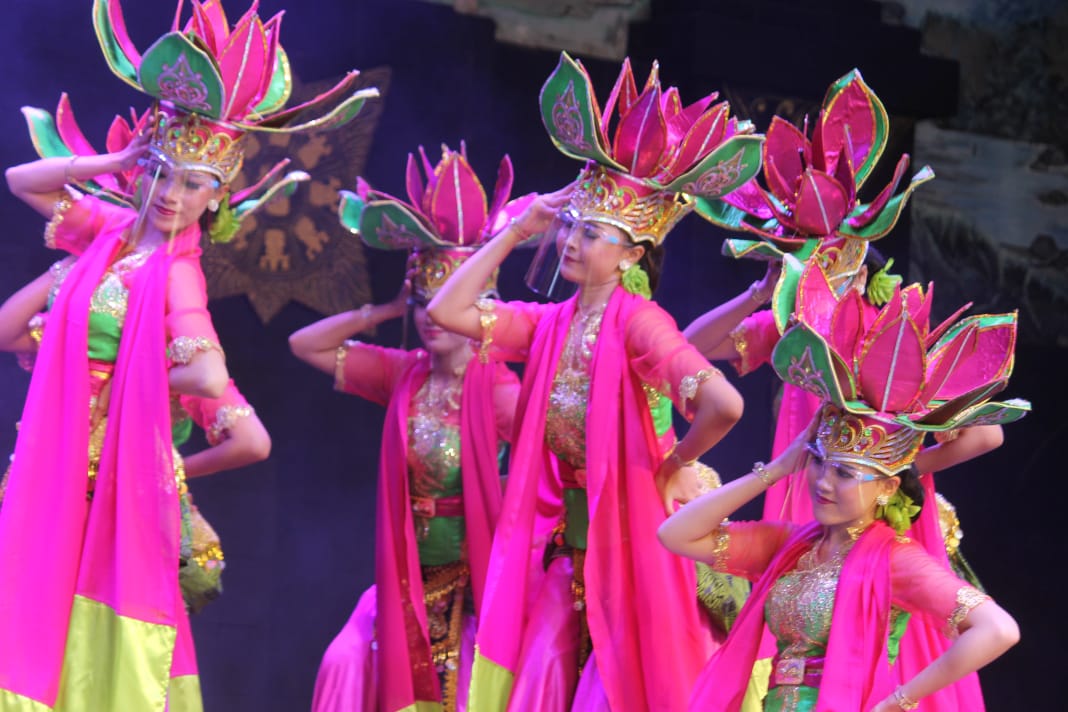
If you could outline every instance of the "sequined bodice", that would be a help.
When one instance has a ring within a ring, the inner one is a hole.
[[[118,342],[127,311],[129,292],[126,282],[128,276],[142,266],[151,254],[152,249],[132,252],[113,263],[104,274],[90,301],[89,326],[89,343],[90,357],[99,360],[113,361],[117,353]],[[48,303],[50,308],[75,262],[71,259],[56,262],[51,269],[54,280],[49,295]]]
[[[766,620],[771,631],[775,635],[780,657],[803,658],[820,657],[824,655],[829,634],[836,590],[845,551],[822,563],[814,564],[815,552],[814,548],[801,557],[796,569],[778,579],[769,593],[765,610]]]
[[[586,416],[589,398],[590,379],[589,375],[593,349],[601,326],[604,307],[585,315],[577,313],[570,327],[565,347],[560,359],[550,394],[545,429],[545,441],[548,448],[561,460],[576,469],[586,469]]]
[[[416,497],[441,497],[459,494],[461,490],[460,464],[459,388],[447,393],[440,393],[435,390],[435,384],[428,378],[411,402],[408,429],[409,444],[408,453],[408,467],[410,475],[410,494]]]

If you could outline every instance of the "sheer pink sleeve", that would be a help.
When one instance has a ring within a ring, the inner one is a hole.
[[[942,564],[928,554],[921,545],[913,541],[896,543],[891,554],[891,575],[892,595],[894,604],[910,612],[925,614],[943,625],[948,636],[955,636],[958,628],[972,608],[989,599],[989,597],[955,575]]]
[[[46,226],[44,240],[47,247],[66,251],[79,256],[98,234],[102,232],[109,223],[129,219],[129,210],[112,204],[90,195],[85,195],[67,188],[53,209],[53,214]]]
[[[481,334],[480,358],[484,361],[492,355],[496,359],[508,361],[526,361],[535,328],[548,305],[521,301],[505,302],[489,299],[479,299],[476,305],[480,312]]]
[[[196,424],[204,430],[209,444],[216,445],[223,439],[223,435],[240,419],[251,415],[254,411],[231,378],[222,396],[212,399],[189,395],[182,395],[179,399],[184,410],[189,413]]]
[[[642,381],[673,400],[677,409],[688,418],[692,417],[691,399],[695,396],[698,387],[704,379],[723,376],[685,337],[678,329],[675,320],[665,311],[653,302],[649,302],[629,320],[626,329],[626,345],[632,366]]]
[[[512,442],[514,416],[520,390],[520,383],[518,377],[512,370],[502,363],[498,363],[496,372],[493,399],[496,418],[498,438],[505,441]]]
[[[743,522],[730,522],[720,525],[714,533],[715,547],[712,557],[706,562],[715,570],[743,577],[752,581],[759,579],[775,555],[785,543],[797,525],[788,522],[766,521],[747,521]]]
[[[772,311],[765,310],[754,313],[744,320],[729,334],[740,357],[730,362],[739,374],[743,376],[753,371],[770,360],[772,352],[780,337]]]
[[[197,258],[182,258],[176,260],[171,266],[168,279],[166,329],[169,342],[184,336],[191,339],[203,338],[217,344],[218,340],[207,306],[206,282]]]
[[[335,390],[361,397],[384,406],[388,404],[400,376],[411,362],[416,359],[426,358],[426,352],[421,350],[409,351],[388,348],[367,344],[357,341],[348,341],[338,349],[335,370]]]

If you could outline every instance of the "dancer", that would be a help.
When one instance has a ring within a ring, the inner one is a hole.
[[[860,204],[857,195],[885,149],[889,127],[883,104],[854,69],[831,85],[809,137],[778,117],[773,119],[765,146],[764,189],[753,182],[718,202],[700,200],[698,208],[714,223],[757,235],[761,240],[730,239],[724,245],[724,251],[736,257],[753,256],[771,260],[765,276],[741,295],[699,317],[684,330],[688,337],[710,360],[729,359],[743,376],[766,363],[794,312],[798,281],[807,262],[818,262],[828,284],[840,295],[858,294],[863,321],[869,325],[902,278],[888,272],[894,260],[885,261],[869,242],[882,238],[894,227],[912,191],[934,176],[928,166],[919,170],[902,194],[894,194],[908,167],[908,155],[899,159],[892,182],[869,204]],[[930,554],[979,587],[954,538],[943,535],[933,474],[1000,447],[1004,434],[996,424],[934,434],[936,442],[918,453],[915,462],[928,505],[909,532]],[[772,456],[778,456],[807,425],[820,407],[820,398],[786,383],[778,400]],[[773,485],[764,496],[764,518],[804,524],[813,520],[804,471],[797,471]],[[942,651],[939,633],[926,619],[917,619],[905,628],[897,671],[903,673],[921,668]],[[926,702],[929,709],[982,709],[978,678],[971,675]],[[770,299],[772,308],[752,313]]]
[[[279,111],[288,99],[288,82],[271,80],[289,73],[277,40],[278,18],[264,25],[252,9],[240,19],[232,35],[219,2],[193,2],[193,20],[181,31],[177,25],[142,56],[132,47],[117,1],[94,2],[96,32],[110,66],[120,77],[158,100],[147,132],[98,156],[64,116],[55,127],[67,141],[49,146],[50,151],[75,142],[80,150],[7,169],[11,192],[51,219],[45,233],[46,244],[77,256],[54,300],[33,371],[0,520],[0,572],[12,579],[0,584],[0,649],[20,654],[0,656],[0,709],[199,710],[202,706],[187,615],[179,592],[180,508],[170,432],[169,391],[211,398],[223,395],[229,378],[208,311],[199,257],[200,223],[240,218],[240,206],[231,211],[227,186],[240,170],[244,130],[277,130],[292,114]],[[323,99],[346,97],[332,124],[349,119],[365,97],[348,95],[352,77]],[[111,173],[137,188],[123,207],[86,193],[117,195],[123,186]],[[103,428],[99,457],[89,457],[93,431]],[[90,348],[109,340],[115,360]],[[40,137],[39,112],[31,112],[31,127]],[[54,447],[56,432],[62,435],[63,448]],[[204,216],[214,207],[220,212],[213,220]]]
[[[586,70],[565,54],[541,91],[542,118],[554,142],[566,154],[589,161],[575,184],[539,198],[458,271],[430,303],[431,317],[446,328],[480,340],[499,358],[526,361],[506,497],[490,563],[470,700],[472,710],[685,709],[689,688],[713,645],[712,633],[698,610],[693,565],[667,554],[655,540],[655,529],[673,503],[691,498],[697,489],[692,463],[727,432],[742,414],[741,396],[685,340],[670,317],[652,301],[667,233],[693,206],[692,190],[718,196],[744,182],[758,169],[760,137],[748,135],[710,95],[683,110],[676,89],[661,90],[655,66],[640,95],[626,61],[602,118]],[[562,303],[549,305],[479,299],[480,286],[518,243],[544,232],[528,282],[552,296],[565,284],[577,293]],[[676,445],[670,411],[672,401],[693,423]],[[618,106],[620,117],[611,149],[606,134],[610,116]]]
[[[326,651],[317,678],[313,706],[316,712],[366,712],[422,709],[465,710],[477,616],[484,597],[486,568],[501,501],[499,460],[504,442],[510,439],[519,381],[505,365],[481,358],[468,338],[445,330],[427,315],[426,304],[499,222],[529,202],[529,198],[508,203],[513,176],[508,156],[501,161],[496,189],[490,203],[462,148],[459,153],[444,147],[441,160],[433,167],[420,147],[420,159],[409,156],[407,183],[411,205],[373,191],[361,179],[357,193],[342,194],[341,221],[374,248],[411,250],[409,280],[393,301],[329,317],[295,332],[289,339],[294,355],[334,377],[336,389],[388,406],[380,457],[376,530],[376,584],[362,595],[350,619]],[[349,341],[349,337],[407,313],[410,291],[415,327],[425,348],[408,351]],[[481,283],[480,294],[495,294],[495,276]]]
[[[179,566],[179,584],[188,612],[197,612],[221,593],[220,577],[225,564],[218,536],[193,503],[185,480],[247,466],[266,459],[270,454],[271,440],[264,426],[231,379],[219,398],[172,394],[170,404],[173,446],[172,455],[178,488],[181,519],[181,538]],[[39,278],[14,294],[0,308],[0,351],[14,352],[25,369],[30,372],[47,323],[47,313],[74,261],[69,257],[57,262]],[[91,420],[97,424],[90,432],[90,467],[98,461],[106,429],[107,394],[103,403],[98,397]],[[104,363],[114,362],[118,345],[103,329],[91,329],[89,335],[89,349]],[[191,436],[193,423],[204,430],[209,447],[184,457],[177,451]],[[0,482],[0,503],[10,474],[10,466]]]
[[[996,658],[1018,639],[1018,630],[1010,615],[902,535],[923,504],[913,464],[925,430],[944,431],[981,423],[1009,422],[1022,416],[1030,406],[1023,401],[991,402],[986,399],[1008,382],[1015,338],[1015,314],[975,316],[929,329],[930,296],[917,285],[897,289],[871,325],[862,321],[859,295],[847,295],[839,301],[815,262],[807,267],[799,289],[797,320],[776,347],[773,362],[780,377],[825,399],[817,420],[768,466],[756,462],[752,472],[686,506],[662,525],[659,537],[670,550],[757,581],[724,647],[710,661],[690,700],[693,709],[737,710],[766,624],[776,638],[778,650],[765,710],[839,709],[876,710],[916,709],[917,703]],[[912,677],[896,680],[891,668],[894,607],[945,622],[956,639]],[[816,521],[806,524],[773,521],[722,524],[723,518],[799,467],[804,467]]]

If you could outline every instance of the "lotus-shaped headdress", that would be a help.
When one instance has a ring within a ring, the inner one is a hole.
[[[786,330],[771,356],[776,372],[785,381],[816,394],[850,418],[893,432],[902,428],[913,431],[911,455],[903,466],[895,459],[896,470],[910,463],[924,432],[948,430],[973,425],[1007,423],[1018,419],[1030,410],[1030,404],[1023,400],[994,401],[990,398],[1005,388],[1013,367],[1017,320],[1015,313],[961,317],[968,304],[932,330],[930,320],[933,285],[896,287],[890,300],[878,312],[864,305],[860,294],[852,289],[841,297],[832,288],[818,260],[808,261],[798,288],[796,322]],[[850,447],[860,453],[865,444],[851,441]],[[897,454],[908,454],[909,447]]]
[[[529,195],[509,201],[514,179],[512,163],[505,155],[499,165],[492,200],[488,201],[485,189],[468,161],[465,145],[462,141],[460,151],[454,151],[442,144],[442,157],[436,165],[431,163],[421,145],[417,156],[409,153],[406,174],[407,202],[373,189],[363,178],[357,178],[357,191],[342,191],[339,215],[341,223],[351,231],[359,234],[366,245],[381,249],[404,249],[413,251],[413,292],[419,299],[427,301],[457,267],[511,218],[519,214],[535,196]]]
[[[588,162],[570,203],[573,210],[585,218],[603,221],[625,230],[636,241],[652,241],[659,245],[676,222],[693,208],[694,197],[720,198],[750,180],[759,171],[762,136],[753,134],[751,125],[730,117],[728,102],[716,102],[715,92],[685,107],[676,88],[661,89],[658,66],[655,62],[642,90],[639,94],[629,60],[624,60],[620,74],[602,110],[596,98],[589,75],[581,63],[562,52],[560,62],[542,88],[540,103],[543,122],[557,148],[566,155]]]

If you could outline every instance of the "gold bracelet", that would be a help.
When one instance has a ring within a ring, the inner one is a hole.
[[[903,686],[899,685],[893,693],[893,697],[897,705],[903,710],[912,710],[917,709],[919,705],[918,701],[914,701],[905,694],[903,690]]]
[[[774,482],[764,463],[760,461],[756,461],[753,465],[752,471],[767,487],[771,487],[774,483]]]
[[[698,457],[688,461],[684,461],[677,451],[677,443],[672,448],[666,459],[673,461],[677,464],[679,469],[686,467],[693,467],[698,461]]]
[[[530,239],[533,235],[533,233],[528,233],[521,229],[519,225],[518,217],[514,217],[509,220],[507,227],[514,232],[521,238],[520,242],[524,242]]]
[[[64,170],[64,183],[70,183],[74,180],[72,173],[76,161],[80,156],[77,154],[72,154]]]

